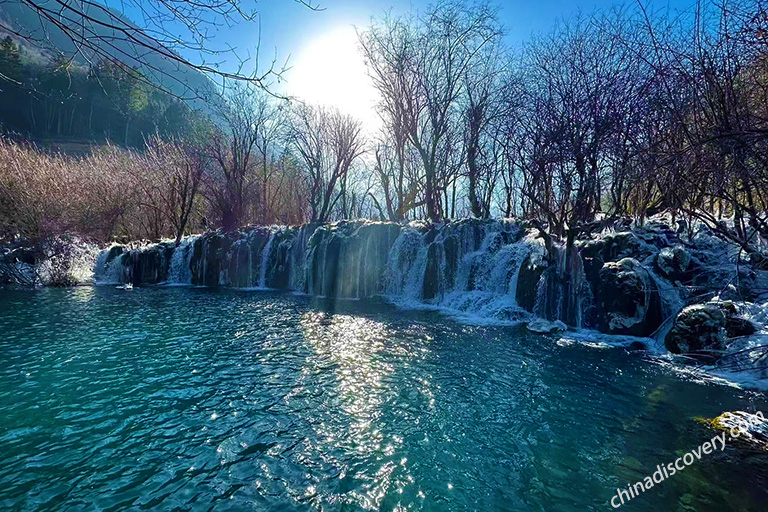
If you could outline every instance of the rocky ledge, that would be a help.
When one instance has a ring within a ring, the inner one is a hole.
[[[768,287],[766,263],[745,257],[703,225],[691,226],[660,217],[639,224],[626,218],[604,226],[567,245],[526,222],[512,219],[496,220],[468,219],[443,223],[348,221],[322,225],[312,224],[294,227],[251,227],[232,232],[219,231],[188,237],[177,247],[172,243],[114,245],[101,251],[96,262],[95,279],[100,283],[147,285],[168,283],[198,286],[257,287],[293,290],[316,296],[336,298],[362,298],[381,295],[407,306],[423,304],[500,321],[547,320],[531,325],[535,331],[558,331],[563,326],[598,330],[606,334],[654,338],[671,352],[715,362],[736,347],[741,352],[751,347],[742,340],[754,338],[766,325],[760,312],[768,297],[761,295]],[[13,267],[41,265],[38,254],[23,246],[7,247],[0,256],[0,280],[14,281]]]

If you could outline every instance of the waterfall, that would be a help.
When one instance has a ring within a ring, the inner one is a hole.
[[[427,250],[420,224],[413,223],[402,229],[400,234],[394,243],[389,253],[385,278],[385,295],[391,298],[396,297],[418,301],[421,297],[421,292],[426,264]]]
[[[191,285],[192,281],[192,273],[190,265],[193,253],[193,246],[195,242],[199,237],[194,235],[183,238],[178,248],[176,247],[171,258],[168,275],[167,284],[172,285]]]
[[[101,251],[97,257],[93,272],[94,283],[107,285],[122,284],[126,282],[127,272],[127,258],[129,253],[121,246],[117,245],[113,245],[108,248]]]
[[[307,246],[309,238],[314,232],[316,225],[304,225],[299,228],[299,232],[292,244],[290,254],[290,266],[288,282],[289,282],[288,288],[297,291],[305,291],[307,279],[307,273],[310,265],[306,265],[307,257]]]
[[[261,288],[267,288],[267,274],[270,256],[272,250],[272,246],[276,237],[277,231],[271,233],[268,241],[262,252],[261,257],[260,271],[259,278],[259,282],[258,286]]]
[[[123,283],[132,278],[137,285],[159,284],[291,290],[336,299],[358,299],[379,296],[402,307],[439,309],[473,319],[494,322],[518,322],[535,316],[550,320],[561,320],[571,326],[607,329],[633,299],[621,291],[623,273],[635,271],[635,282],[645,286],[640,263],[618,267],[619,260],[636,247],[650,247],[636,243],[631,232],[613,233],[600,238],[561,244],[555,240],[545,245],[538,230],[513,220],[464,220],[433,224],[419,221],[403,223],[364,221],[344,221],[322,225],[310,224],[298,227],[252,227],[227,233],[221,231],[186,237],[177,248],[170,242],[138,247],[113,246],[102,251],[94,268],[97,283]],[[668,305],[673,307],[676,286],[649,269],[650,277]],[[625,313],[635,323],[644,321],[643,331],[657,321],[639,310]],[[615,283],[602,283],[603,270],[612,270]],[[642,267],[651,267],[653,253],[649,253]]]
[[[515,322],[528,316],[527,312],[517,304],[517,279],[523,262],[538,247],[537,243],[525,237],[525,230],[510,221],[489,221],[467,220],[428,228],[417,222],[404,228],[393,245],[388,257],[385,293],[390,300],[405,307],[431,307],[486,321]]]

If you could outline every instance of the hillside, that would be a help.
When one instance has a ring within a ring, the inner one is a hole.
[[[217,93],[213,83],[202,73],[130,43],[113,30],[83,18],[82,24],[109,43],[111,48],[104,43],[100,45],[103,52],[127,66],[138,71],[152,82],[174,95],[192,101],[192,106],[204,109],[205,103],[199,99],[209,99]],[[42,53],[52,56],[59,52],[69,57],[73,55],[76,62],[85,66],[95,57],[86,53],[78,53],[74,43],[64,32],[52,23],[41,19],[36,12],[21,0],[0,0],[0,24],[7,26],[14,31],[28,36],[29,40],[43,42],[34,46]],[[108,17],[105,10],[85,4],[83,9],[87,16],[97,21],[107,23]],[[107,11],[129,26],[136,26],[122,14],[112,8]],[[0,34],[8,34],[0,27]]]
[[[42,22],[29,6],[18,0],[0,1],[0,23],[9,29],[0,32],[0,74],[7,79],[0,81],[0,130],[39,143],[46,147],[67,152],[74,147],[77,154],[94,143],[110,142],[126,146],[140,146],[146,137],[154,133],[170,136],[180,136],[194,132],[204,123],[212,102],[218,97],[214,84],[202,73],[157,54],[142,52],[139,47],[117,37],[98,23],[84,22],[102,37],[102,45],[114,46],[97,53],[76,52],[74,44],[63,31],[50,22]],[[97,21],[99,12],[105,18],[107,12],[92,7],[87,14]]]

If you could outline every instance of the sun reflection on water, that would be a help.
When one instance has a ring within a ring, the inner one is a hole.
[[[338,314],[332,315],[322,312],[306,312],[301,319],[301,327],[306,342],[314,353],[307,361],[302,373],[309,376],[319,371],[328,371],[334,377],[337,393],[324,403],[327,412],[314,426],[319,442],[310,448],[329,460],[340,448],[362,459],[376,458],[382,462],[376,474],[355,473],[354,468],[342,467],[342,475],[366,481],[361,487],[365,493],[352,493],[357,504],[367,509],[378,509],[392,486],[398,487],[409,482],[407,478],[399,483],[393,481],[393,474],[399,465],[402,472],[406,463],[399,464],[392,461],[403,440],[401,436],[384,434],[382,405],[393,398],[394,391],[387,386],[387,379],[396,368],[383,354],[388,351],[400,349],[387,342],[392,335],[384,324],[367,318]],[[429,387],[426,379],[419,387]]]

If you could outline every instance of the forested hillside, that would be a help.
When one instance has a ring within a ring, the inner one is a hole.
[[[48,56],[7,36],[0,41],[0,72],[5,78],[0,84],[0,129],[6,133],[12,133],[35,140],[52,138],[103,142],[108,141],[125,146],[139,147],[148,135],[156,133],[170,137],[186,135],[196,130],[202,119],[188,104],[150,84],[140,72],[114,60],[104,60],[88,65],[82,65],[64,55]]]

